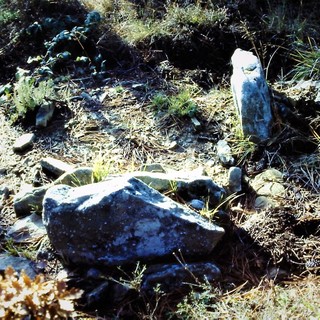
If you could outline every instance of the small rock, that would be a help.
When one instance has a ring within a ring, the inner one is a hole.
[[[46,235],[46,230],[42,222],[42,217],[34,213],[31,215],[16,221],[13,226],[10,227],[7,232],[7,237],[12,238],[16,242],[27,242],[25,241],[31,242],[36,241],[40,238]]]
[[[90,184],[93,182],[93,169],[89,167],[81,167],[73,169],[72,169],[62,175],[56,180],[54,182],[55,185],[60,184],[64,184],[70,186],[80,186]]]
[[[8,254],[4,253],[0,253],[0,272],[3,274],[5,270],[6,270],[8,266],[12,266],[16,272],[17,271],[19,273],[23,270],[31,279],[35,278],[36,274],[31,261],[25,258],[21,257],[12,256]]]
[[[41,213],[42,209],[42,201],[45,194],[49,186],[34,188],[31,186],[29,186],[19,192],[14,198],[13,204],[15,213],[18,218],[24,217],[31,214],[33,212]]]
[[[52,119],[55,107],[54,103],[50,101],[51,102],[47,101],[40,106],[38,111],[36,115],[36,127],[39,128],[43,128],[47,127],[48,122]]]
[[[140,169],[140,171],[151,172],[155,172],[166,173],[166,171],[162,165],[157,163],[153,163],[155,164],[147,164],[143,165]]]
[[[279,197],[283,197],[285,194],[285,189],[282,183],[283,183],[283,174],[279,171],[275,169],[271,168],[272,169],[268,169],[261,173],[256,176],[255,177],[250,183],[251,187],[254,189],[258,196],[259,195],[264,196]]]
[[[258,196],[255,200],[254,207],[255,209],[260,210],[270,208],[275,208],[276,206],[276,202],[269,198],[265,196]]]
[[[193,117],[192,116],[191,120],[194,126],[196,131],[197,131],[201,130],[202,126],[200,122],[199,122],[197,118]]]
[[[189,204],[191,207],[197,210],[201,210],[205,208],[205,202],[201,200],[198,199],[194,199],[190,201]]]
[[[9,197],[10,190],[9,189],[7,186],[0,186],[0,199],[3,201],[7,200]]]
[[[181,197],[187,201],[189,201],[193,199],[197,199],[202,196],[207,197],[210,201],[210,205],[217,205],[225,193],[225,190],[214,183],[212,179],[207,176],[197,175],[204,171],[200,168],[192,174],[183,172],[172,172],[167,174],[155,172],[135,172],[128,175],[133,176],[156,190],[161,192],[171,190],[175,190]]]
[[[228,176],[228,185],[230,192],[235,193],[240,192],[242,189],[242,172],[241,168],[237,167],[232,167],[229,169]]]
[[[105,281],[96,287],[91,291],[86,294],[86,301],[89,306],[99,303],[103,301],[107,295],[107,292],[109,288],[109,281]]]
[[[280,197],[284,197],[285,193],[285,189],[283,185],[277,182],[268,182],[263,185],[263,186],[256,190],[257,195],[275,197],[275,198]]]
[[[234,159],[232,155],[230,146],[228,144],[225,140],[219,140],[216,146],[217,155],[222,165],[228,166],[232,166],[234,163]]]
[[[178,144],[176,141],[173,141],[168,143],[167,142],[166,146],[168,149],[169,150],[173,150],[177,148],[178,148],[179,145]]]
[[[57,177],[58,177],[65,173],[66,172],[71,171],[73,170],[73,166],[66,163],[60,160],[55,159],[50,157],[48,157],[41,160],[40,163],[43,169],[47,171],[51,174]]]
[[[56,185],[61,184],[72,186],[79,186],[89,184],[91,184],[93,180],[92,175],[93,173],[92,168],[82,167],[71,170],[62,175],[51,184],[44,186],[33,188],[32,186],[28,185],[15,196],[13,206],[14,204],[14,210],[18,218],[24,217],[31,214],[33,212],[41,214],[42,210],[42,203],[44,196],[46,192],[52,185]]]
[[[192,263],[183,265],[181,264],[169,264],[155,265],[148,267],[144,274],[142,283],[141,288],[143,292],[152,293],[158,284],[160,284],[160,288],[165,292],[171,292],[187,287],[192,283],[207,282],[205,281],[211,282],[217,279],[221,276],[221,272],[217,266],[211,263],[207,262],[201,262],[197,263]]]
[[[16,152],[22,152],[26,150],[32,146],[35,139],[35,134],[33,133],[26,133],[28,134],[24,134],[18,138],[15,142],[13,146],[13,150]]]

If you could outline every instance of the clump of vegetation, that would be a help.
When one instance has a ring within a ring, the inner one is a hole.
[[[2,26],[13,21],[19,17],[19,13],[16,11],[11,9],[8,3],[9,1],[4,0],[0,0],[0,26]]]
[[[191,117],[195,115],[197,111],[197,107],[196,103],[192,100],[191,96],[188,90],[181,90],[177,95],[168,96],[163,93],[158,93],[154,95],[151,101],[151,107],[159,111],[166,111],[170,114],[180,117],[185,117],[183,116]]]
[[[158,3],[158,6],[149,2],[143,6],[134,4],[126,0],[116,1],[105,1],[98,7],[103,11],[105,16],[109,16],[112,20],[114,29],[130,44],[136,44],[147,39],[165,36],[176,37],[182,34],[192,34],[190,26],[197,28],[210,27],[227,20],[227,10],[222,7],[220,8],[210,1],[204,7],[200,2],[184,4],[178,4],[172,1],[168,1],[161,6]],[[90,1],[86,1],[87,4],[93,6]]]
[[[93,178],[94,182],[99,182],[104,180],[110,173],[112,162],[106,163],[105,162],[101,157],[99,157],[94,161],[93,166]]]
[[[16,109],[16,113],[18,117],[24,117],[27,112],[34,109],[39,106],[46,101],[50,99],[54,99],[56,95],[54,83],[52,79],[41,81],[38,83],[36,83],[36,79],[30,76],[22,76],[14,85],[13,99]]]
[[[308,279],[290,283],[284,286],[280,285],[275,285],[272,280],[264,280],[257,287],[250,290],[243,290],[244,284],[224,294],[220,289],[207,284],[201,285],[201,292],[196,288],[178,305],[178,309],[174,314],[181,319],[284,319],[288,319],[292,318],[303,319],[315,319],[319,318],[320,314],[318,306],[318,302],[320,291],[319,286],[319,278],[311,277]]]
[[[308,38],[309,46],[302,45],[302,48],[296,49],[292,56],[296,63],[291,73],[292,73],[293,78],[298,80],[319,79],[320,75],[320,49],[316,43],[312,39]]]
[[[45,281],[43,275],[37,275],[33,281],[23,270],[19,277],[12,267],[8,267],[5,271],[4,277],[0,276],[0,317],[3,319],[45,319],[66,318],[74,315],[75,300],[79,299],[82,295],[82,291],[75,288],[69,289],[64,281]]]

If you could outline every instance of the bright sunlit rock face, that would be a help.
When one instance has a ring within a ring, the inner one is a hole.
[[[269,89],[265,79],[261,64],[258,58],[250,52],[240,49],[236,49],[231,59],[233,67],[233,73],[231,79],[231,86],[235,105],[240,119],[241,129],[245,137],[251,137],[251,140],[257,142],[269,139],[271,135],[272,116]]]

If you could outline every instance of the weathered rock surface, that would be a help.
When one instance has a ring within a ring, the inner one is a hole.
[[[15,142],[13,146],[13,150],[16,152],[22,152],[26,150],[32,146],[35,139],[35,134],[33,133],[26,133],[28,134],[24,134],[18,138]]]
[[[49,157],[48,157],[41,159],[40,163],[43,169],[47,171],[53,175],[57,177],[58,177],[67,172],[71,172],[69,171],[73,170],[73,166],[66,163],[60,160]]]
[[[200,263],[176,264],[169,264],[155,265],[148,267],[144,274],[141,289],[148,293],[152,293],[157,284],[161,284],[161,290],[165,292],[170,292],[181,289],[182,287],[186,287],[193,283],[197,284],[207,282],[205,281],[212,282],[220,277],[221,275],[220,269],[212,263],[208,262],[198,262]]]
[[[0,253],[0,273],[3,274],[5,270],[6,270],[8,266],[13,266],[14,270],[20,273],[23,269],[27,275],[31,278],[34,278],[37,274],[34,267],[33,266],[31,261],[25,258],[21,257],[17,257],[4,253]]]
[[[14,242],[31,242],[36,241],[40,238],[46,235],[46,230],[43,224],[41,216],[40,216],[35,213],[31,215],[18,220],[14,224],[14,225],[9,228],[7,232],[7,237],[8,237],[14,240]]]
[[[129,264],[163,258],[172,258],[172,253],[180,251],[184,258],[205,256],[209,254],[224,234],[223,228],[214,225],[193,211],[185,208],[151,188],[137,179],[121,177],[109,181],[73,188],[64,185],[54,186],[47,191],[44,200],[43,220],[50,240],[53,245],[69,264],[75,264],[111,266]]]
[[[285,189],[283,183],[284,183],[283,178],[283,174],[279,171],[273,168],[270,168],[259,174],[254,177],[250,184],[258,196],[255,201],[255,209],[263,209],[269,207],[275,208],[279,204],[279,200],[285,196]]]
[[[48,102],[50,101],[46,102],[45,102],[40,106],[38,111],[36,115],[36,127],[39,128],[43,128],[47,127],[48,123],[52,119],[55,108],[55,106],[53,102]]]
[[[271,134],[272,115],[271,108],[269,90],[263,72],[261,64],[257,57],[250,52],[239,49],[236,49],[231,59],[233,67],[233,73],[231,79],[231,84],[235,105],[240,118],[241,128],[244,136],[251,137],[252,141],[262,141],[270,138]]]
[[[53,185],[63,184],[71,186],[79,186],[88,184],[92,183],[92,168],[82,167],[71,170],[62,175],[51,184],[35,188],[30,185],[21,190],[14,198],[14,210],[17,217],[23,217],[29,215],[33,212],[40,213],[42,212],[42,204],[44,196],[47,190]]]

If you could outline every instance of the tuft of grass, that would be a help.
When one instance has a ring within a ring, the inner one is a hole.
[[[250,158],[250,157],[256,150],[257,146],[254,142],[250,140],[250,137],[246,138],[241,138],[230,141],[232,144],[232,152],[234,156],[238,159],[238,165],[242,163],[246,160]]]
[[[88,0],[84,2],[90,9],[93,5],[97,10],[97,6],[101,10],[103,15],[108,17],[112,21],[112,25],[116,32],[120,34],[127,43],[131,44],[136,44],[147,39],[151,40],[156,37],[162,37],[166,36],[174,38],[182,34],[190,34],[190,27],[203,28],[208,28],[213,27],[222,22],[227,20],[228,17],[226,8],[220,8],[210,2],[204,6],[199,2],[192,4],[180,4],[170,1],[163,5],[161,12],[153,7],[152,2],[147,2],[143,5],[136,5],[126,0],[115,1],[113,0],[101,0],[96,6],[92,1]]]
[[[296,49],[294,53],[291,55],[296,64],[291,72],[293,79],[298,80],[319,79],[320,75],[320,49],[313,39],[309,38],[308,41],[308,48],[304,47],[300,49]]]
[[[220,8],[216,7],[212,4],[208,3],[206,8],[204,7],[198,2],[194,4],[190,4],[186,6],[179,6],[174,3],[167,8],[167,12],[164,19],[163,24],[168,30],[174,31],[176,27],[182,26],[186,26],[190,25],[198,27],[212,27],[221,22],[227,20],[227,12],[225,8]]]
[[[152,98],[150,106],[158,111],[166,111],[170,114],[180,117],[191,117],[195,115],[198,109],[197,105],[192,98],[188,90],[181,90],[177,95],[168,96],[163,93],[156,93]]]
[[[110,160],[107,164],[101,157],[99,157],[94,161],[93,166],[93,178],[94,182],[100,182],[104,180],[107,176],[109,176],[112,164],[112,163]]]

